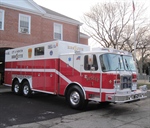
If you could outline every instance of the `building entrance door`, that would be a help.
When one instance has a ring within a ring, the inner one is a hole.
[[[0,48],[0,85],[3,84],[4,80],[4,76],[5,62],[5,50],[10,49],[12,48]]]

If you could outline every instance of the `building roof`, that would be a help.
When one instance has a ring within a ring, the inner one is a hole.
[[[80,33],[80,37],[83,38],[89,39],[91,37],[81,32]]]
[[[82,23],[72,18],[66,16],[62,14],[49,9],[39,5],[46,13],[45,15],[52,18],[58,18],[58,20],[69,21],[67,22],[73,23],[78,25],[82,25]]]
[[[54,11],[41,6],[40,6],[45,12],[46,10],[46,13],[58,16],[66,18],[77,21],[78,22],[80,22],[76,20],[71,18],[59,13]]]
[[[82,23],[76,20],[71,18],[59,13],[46,8],[39,5],[32,0],[18,0],[20,1],[16,0],[0,0],[0,6],[2,6],[10,8],[17,10],[19,10],[31,13],[38,15],[40,15],[46,18],[53,19],[53,20],[65,22],[70,24],[77,25],[81,26],[82,24]]]

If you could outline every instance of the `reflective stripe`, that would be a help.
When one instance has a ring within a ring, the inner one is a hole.
[[[60,76],[63,80],[65,80],[68,84],[72,82],[72,81],[65,76],[57,70],[55,69],[14,69],[6,68],[5,71],[17,71],[32,72],[53,72]],[[87,91],[99,93],[101,92],[102,93],[115,93],[115,89],[103,89],[97,88],[87,87],[83,87],[85,91]]]
[[[84,87],[85,91],[95,92],[99,93],[98,92],[100,93],[100,89],[102,93],[115,93],[115,89],[106,89],[94,88],[88,87]]]
[[[55,69],[14,69],[6,68],[5,71],[16,71],[20,72],[18,71],[29,72],[53,72],[60,76],[60,77],[68,83],[71,83],[71,80],[70,80],[61,73]]]
[[[104,93],[115,93],[115,89],[101,89],[101,92]]]
[[[84,91],[96,92],[100,92],[100,88],[96,88],[86,87],[82,87],[86,90]]]

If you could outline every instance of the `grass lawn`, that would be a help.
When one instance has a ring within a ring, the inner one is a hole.
[[[142,85],[142,83],[138,83],[138,87],[143,85],[147,85],[148,90],[150,90],[150,83],[148,84],[143,83]]]

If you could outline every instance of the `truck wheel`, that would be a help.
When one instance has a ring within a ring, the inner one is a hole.
[[[30,88],[29,84],[26,80],[23,84],[23,95],[26,97],[30,97],[32,92]]]
[[[86,106],[88,102],[86,102],[88,101],[84,99],[84,95],[83,92],[80,87],[76,86],[74,86],[70,88],[67,93],[66,98],[68,104],[71,108],[76,109],[84,109]]]
[[[13,82],[12,89],[12,90],[15,94],[20,95],[22,90],[20,84],[18,83],[20,82],[16,80]]]

